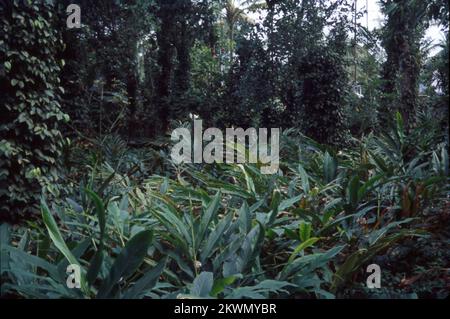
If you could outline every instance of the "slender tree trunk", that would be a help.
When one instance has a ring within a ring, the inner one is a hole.
[[[160,126],[163,134],[167,131],[169,124],[168,122],[170,114],[169,94],[170,90],[170,80],[173,68],[172,59],[173,52],[170,37],[172,29],[172,24],[169,15],[167,12],[162,14],[162,20],[160,32],[157,35],[159,48],[158,61],[160,69],[156,86],[156,101],[158,118],[160,122]]]

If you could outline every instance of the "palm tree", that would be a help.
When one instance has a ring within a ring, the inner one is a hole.
[[[228,46],[229,52],[230,64],[232,64],[233,60],[234,45],[235,33],[235,29],[238,22],[241,21],[249,23],[254,23],[253,19],[246,14],[246,12],[253,11],[259,8],[264,8],[265,4],[265,1],[252,0],[248,0],[240,2],[233,0],[225,0],[223,18],[227,26],[228,32],[229,48]]]

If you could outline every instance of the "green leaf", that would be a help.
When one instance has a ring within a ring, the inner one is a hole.
[[[47,205],[43,199],[41,202],[41,209],[42,213],[43,221],[48,231],[50,237],[57,248],[65,257],[69,262],[70,264],[74,265],[78,265],[82,271],[81,272],[81,290],[86,294],[90,294],[86,284],[85,274],[81,265],[72,253],[66,244],[59,230],[56,222],[49,210]]]
[[[267,224],[266,226],[270,227],[275,221],[279,211],[279,208],[281,200],[281,195],[279,191],[278,190],[274,190],[272,198],[271,205],[270,203],[271,212],[268,219]]]
[[[213,277],[213,273],[209,272],[201,272],[195,279],[193,283],[193,285],[190,292],[191,295],[199,297],[208,297],[210,294],[212,290],[214,282]]]
[[[168,258],[164,258],[151,270],[146,272],[146,274],[141,278],[130,288],[126,292],[123,297],[123,299],[137,299],[142,297],[145,293],[153,288],[157,283],[159,278],[164,270]]]
[[[273,280],[265,280],[254,286],[246,287],[240,287],[233,290],[232,294],[226,297],[226,299],[240,299],[244,298],[257,299],[267,299],[269,293],[289,293],[283,288],[290,287],[295,287],[295,285],[290,283],[281,281]]]
[[[384,173],[389,174],[391,170],[388,166],[384,159],[382,157],[370,152],[369,153],[371,156],[377,167]]]
[[[205,213],[201,216],[200,227],[197,240],[198,242],[202,242],[205,236],[207,230],[209,226],[213,219],[217,216],[219,210],[220,204],[221,194],[222,193],[218,192],[211,201],[206,209]]]
[[[310,238],[302,243],[298,246],[296,248],[292,254],[291,255],[288,261],[290,263],[294,261],[298,254],[307,248],[314,245],[320,238],[314,237],[312,238]]]
[[[278,190],[274,190],[272,197],[272,200],[270,205],[270,209],[273,210],[278,210],[281,200],[281,195],[279,191]]]
[[[99,224],[100,232],[100,248],[101,250],[103,246],[103,242],[105,234],[106,222],[106,218],[105,207],[102,200],[101,199],[97,194],[92,191],[88,189],[85,190],[90,199],[94,202],[95,208]]]
[[[379,174],[381,175],[377,175],[368,180],[363,186],[359,188],[357,196],[359,202],[360,201],[361,201],[374,186],[378,181],[384,177],[384,174]]]
[[[305,194],[309,193],[310,190],[309,177],[302,165],[299,165],[298,168],[299,174],[301,179],[302,185],[303,190]]]
[[[205,244],[201,251],[200,259],[202,263],[205,263],[212,253],[217,249],[220,244],[220,240],[225,232],[229,227],[233,218],[233,214],[228,214],[225,218],[221,220],[215,229],[211,233],[207,240],[206,239]]]
[[[242,166],[241,164],[237,166],[243,171],[245,177],[247,189],[248,192],[256,196],[256,192],[254,182],[252,178],[243,165]]]
[[[38,267],[41,269],[46,271],[49,275],[51,277],[55,280],[61,279],[59,274],[56,265],[51,264],[44,259],[39,257],[28,254],[26,252],[14,247],[6,245],[2,245],[2,252],[8,252],[11,256],[15,256],[20,261],[29,265],[33,267]],[[11,272],[13,272],[17,269],[11,269]],[[3,263],[3,258],[2,261]]]
[[[404,133],[404,120],[400,112],[397,112],[396,115],[396,121],[397,129],[397,133],[400,139],[400,141],[402,144],[405,136]]]
[[[178,218],[175,212],[167,205],[164,204],[157,207],[161,209],[156,209],[152,210],[155,216],[159,221],[165,227],[167,231],[167,235],[174,237],[178,240],[177,244],[187,252],[189,251],[189,246],[193,244],[193,239],[191,235],[189,230],[184,222]]]
[[[353,207],[351,208],[355,208],[358,202],[358,193],[360,181],[359,176],[355,175],[350,181],[347,188],[347,199],[348,203]]]
[[[251,253],[245,261],[244,269],[243,270],[251,269],[251,268],[256,261],[259,256],[264,242],[265,236],[265,227],[258,221],[257,220],[258,225],[258,229],[255,227],[252,231],[252,232],[248,234],[246,239],[250,240],[256,237],[256,241],[255,241],[253,246],[251,250]],[[257,238],[255,233],[251,234],[253,231],[258,232]]]
[[[146,230],[139,233],[129,240],[115,261],[110,270],[108,277],[100,288],[97,295],[98,298],[111,298],[112,296],[113,289],[119,282],[122,278],[125,279],[133,273],[141,264],[147,254],[147,252],[152,240],[152,233],[150,230]]]
[[[338,165],[336,159],[332,157],[327,151],[324,158],[324,174],[325,180],[327,184],[331,182],[336,179],[337,173],[337,169]]]
[[[68,261],[72,264],[80,265],[77,259],[75,258],[66,244],[59,230],[57,225],[44,200],[42,200],[41,204],[41,208],[43,219],[44,224],[45,224],[51,239],[60,252],[65,256]]]
[[[210,295],[213,297],[217,297],[227,286],[231,285],[235,282],[238,277],[239,276],[228,276],[230,277],[223,278],[215,281],[212,289]]]
[[[333,285],[333,291],[343,283],[347,280],[347,277],[362,265],[362,260],[368,250],[362,249],[351,254],[339,268],[334,276]]]
[[[104,258],[104,254],[103,250],[98,250],[95,254],[92,260],[86,276],[87,281],[90,286],[94,283],[101,269],[101,267],[103,263]]]
[[[305,196],[303,195],[299,195],[282,201],[279,206],[279,211],[283,211],[291,207],[298,202]]]
[[[299,226],[299,236],[302,242],[304,242],[311,238],[312,227],[311,223],[305,222],[301,222]]]
[[[244,201],[242,206],[240,210],[239,211],[239,227],[241,231],[241,232],[246,234],[250,232],[251,228],[251,214],[250,209],[246,201]]]
[[[97,216],[99,224],[100,232],[100,243],[99,248],[91,262],[90,266],[87,273],[87,281],[89,285],[92,285],[95,281],[101,269],[103,263],[104,257],[104,251],[103,253],[104,246],[104,242],[106,223],[106,217],[105,208],[103,202],[97,194],[87,188],[85,191],[88,196],[94,203]]]
[[[101,185],[98,190],[98,194],[103,194],[104,191],[108,186],[114,178],[116,174],[116,172],[113,172]],[[70,118],[68,117],[67,116],[66,122],[69,122]]]

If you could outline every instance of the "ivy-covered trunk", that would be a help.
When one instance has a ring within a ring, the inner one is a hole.
[[[57,16],[54,6],[44,1],[26,1],[12,0],[0,4],[0,61],[0,85],[2,91],[0,101],[0,221],[18,222],[24,216],[30,218],[39,211],[39,199],[44,188],[54,192],[58,175],[57,164],[63,140],[59,128],[59,123],[68,120],[68,116],[62,113],[58,95],[63,91],[60,87],[59,75],[63,62],[57,59],[62,48],[62,42],[54,22]]]
[[[399,70],[400,74],[400,112],[404,120],[405,124],[408,128],[413,124],[415,112],[417,108],[418,98],[419,77],[420,75],[419,59],[420,51],[414,48],[414,41],[408,41],[408,39],[403,39],[401,46],[400,45],[401,50]]]
[[[417,109],[418,99],[418,91],[420,72],[420,40],[423,36],[425,28],[425,19],[427,7],[426,2],[418,2],[408,3],[404,1],[394,0],[391,0],[382,2],[382,8],[388,19],[383,31],[383,45],[386,51],[388,57],[384,67],[383,105],[384,109],[382,113],[381,123],[388,121],[395,112],[400,112],[403,118],[406,128],[410,129],[413,124],[413,119]]]

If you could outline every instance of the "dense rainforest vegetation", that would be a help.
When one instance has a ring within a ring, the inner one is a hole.
[[[1,0],[0,5],[0,175],[1,298],[446,298],[450,291],[450,230],[448,132],[449,90],[449,3],[444,0],[369,0],[380,6],[384,19],[379,27],[371,29],[363,22],[366,12],[352,0],[95,0]],[[280,128],[280,165],[277,174],[261,174],[260,164],[175,164],[170,156],[172,130],[181,127],[192,130],[194,118],[203,120],[203,127]],[[367,266],[376,264],[381,270],[381,287],[373,290],[367,286]],[[71,3],[81,7],[81,27],[67,28]],[[439,26],[444,34],[440,44],[431,44],[425,34],[430,25]],[[67,266],[79,267],[79,287],[69,287]]]

